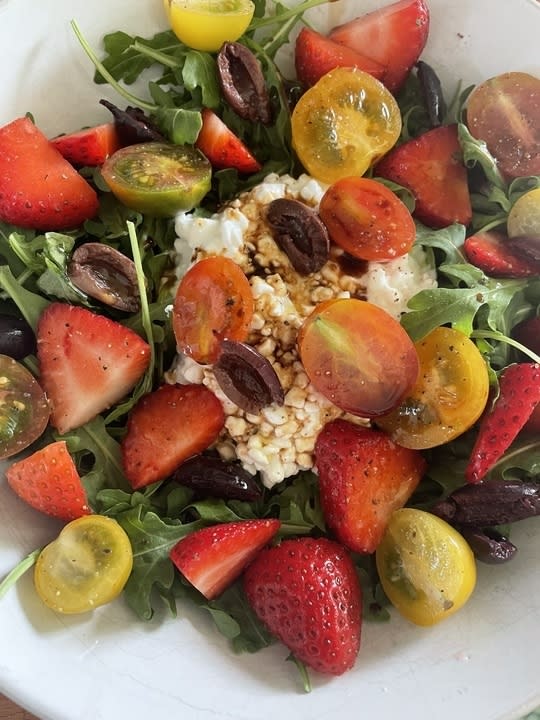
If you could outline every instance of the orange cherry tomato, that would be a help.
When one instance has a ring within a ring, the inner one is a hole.
[[[413,343],[401,325],[384,310],[373,304],[359,299],[342,298],[322,302],[306,320],[300,330],[298,337],[299,352],[307,374],[315,388],[339,408],[357,416],[374,417],[388,412],[395,407],[415,383],[419,367],[417,354]]]
[[[246,340],[254,309],[254,302],[249,281],[239,266],[229,258],[221,256],[211,256],[196,263],[186,272],[176,292],[173,310],[173,328],[178,348],[199,363],[207,364],[215,362],[219,355],[221,341],[225,339],[242,341]]]
[[[416,232],[415,224],[410,212],[405,205],[393,192],[380,182],[367,178],[352,176],[337,181],[328,188],[321,201],[319,211],[320,216],[327,228],[332,240],[352,256],[362,260],[385,261],[400,257],[409,251],[414,243]]]

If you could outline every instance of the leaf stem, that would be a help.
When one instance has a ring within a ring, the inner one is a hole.
[[[491,339],[496,341],[503,342],[517,349],[532,359],[536,363],[540,363],[540,356],[539,356],[527,347],[515,340],[497,331],[479,330],[474,330],[471,334],[471,338],[486,339]]]
[[[28,555],[14,567],[0,583],[0,600],[4,597],[10,588],[36,563],[37,559],[41,552],[41,549],[36,549]]]
[[[303,0],[305,1],[292,8],[290,8],[284,11],[280,11],[275,15],[252,20],[249,27],[249,31],[255,30],[288,20],[301,15],[308,10],[318,6],[327,4],[333,0]]]
[[[175,69],[181,66],[181,63],[177,60],[160,51],[156,50],[137,40],[135,40],[130,47],[134,50],[138,51],[141,55],[144,55],[162,65],[171,69]]]

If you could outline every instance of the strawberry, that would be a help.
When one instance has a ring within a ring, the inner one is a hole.
[[[82,425],[121,399],[131,390],[147,369],[150,359],[150,347],[141,337],[131,330],[114,321],[83,308],[61,303],[51,303],[40,316],[37,329],[37,353],[40,369],[40,383],[48,396],[51,406],[51,424],[62,434]]]
[[[0,220],[12,224],[27,228],[49,230],[62,230],[75,228],[96,214],[98,207],[97,194],[93,189],[28,118],[20,118],[0,128]]]
[[[463,163],[461,149],[459,144],[456,125],[436,127],[392,149],[375,167],[375,174],[404,186],[410,190],[415,197],[416,203],[413,215],[422,222],[431,227],[440,228],[455,223],[466,225],[471,221],[472,213],[466,168]]]
[[[114,123],[106,123],[61,136],[52,139],[51,144],[72,164],[78,166],[101,166],[106,159],[122,146]]]
[[[39,450],[19,461],[12,464],[6,469],[5,474],[9,485],[20,498],[37,510],[66,522],[91,513],[86,493],[74,462],[67,449],[65,441],[56,441]]]
[[[254,173],[261,169],[260,164],[244,144],[211,109],[202,109],[202,119],[203,123],[195,145],[208,159],[214,168],[235,168],[241,173]]]
[[[399,0],[399,1],[358,17],[333,29],[329,34],[330,40],[344,45],[374,60],[387,69],[381,80],[390,91],[395,93],[401,86],[424,49],[428,37],[430,14],[425,0]]]
[[[496,462],[505,452],[525,425],[540,402],[540,363],[516,363],[505,368],[499,379],[499,394],[491,408],[481,419],[477,437],[465,471],[467,482],[474,483],[480,482]]]
[[[319,476],[319,486],[322,506],[327,526],[344,545],[353,551],[361,553],[371,553],[377,548],[393,511],[403,506],[417,486],[427,465],[418,451],[404,448],[394,443],[385,432],[357,425],[342,419],[338,419],[325,425],[317,439],[315,447],[315,461]]]
[[[505,278],[516,278],[540,276],[540,264],[521,258],[512,252],[511,248],[505,245],[507,238],[504,233],[492,230],[474,234],[467,238],[464,243],[463,249],[468,261],[490,276]]]
[[[361,590],[355,568],[349,553],[338,543],[325,538],[302,537],[283,541],[280,545],[262,550],[248,567],[244,576],[244,589],[249,602],[257,615],[273,634],[283,642],[299,660],[321,673],[340,675],[353,666],[360,648],[361,628]]]
[[[237,579],[248,564],[273,537],[282,525],[278,519],[260,519],[225,523],[204,528],[192,533],[179,541],[172,549],[170,553],[171,560],[184,577],[208,599],[212,599],[218,596],[233,582]]]
[[[216,396],[204,385],[162,385],[157,390],[142,397],[129,415],[126,434],[121,445],[124,471],[133,488],[137,489],[167,477],[184,461],[208,448],[216,439],[223,427],[225,419],[222,405]]]
[[[339,43],[333,41],[321,34],[305,26],[300,32],[295,42],[295,64],[297,77],[305,86],[309,87],[313,85],[325,74],[336,67],[356,67],[381,80],[385,71],[384,66],[372,59]]]

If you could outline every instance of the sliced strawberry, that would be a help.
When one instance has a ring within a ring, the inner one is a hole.
[[[416,201],[414,216],[428,226],[436,228],[445,227],[453,223],[468,225],[472,217],[472,211],[466,169],[463,163],[461,149],[459,144],[456,125],[448,125],[435,128],[392,149],[375,167],[375,174],[399,184],[409,189],[415,197]]]
[[[325,538],[302,537],[283,541],[280,545],[263,550],[247,568],[244,578],[244,587],[249,602],[257,615],[270,631],[284,643],[298,659],[321,673],[340,675],[353,666],[360,648],[362,611],[361,604],[361,590],[354,565],[348,552],[339,544]]]
[[[386,433],[339,419],[325,425],[317,439],[315,449],[315,461],[319,476],[319,485],[322,507],[327,525],[333,532],[338,540],[354,552],[371,553],[378,546],[393,511],[404,506],[422,477],[426,464],[420,453],[395,444]]]
[[[281,525],[278,519],[262,519],[225,523],[204,528],[185,537],[174,546],[170,553],[171,560],[188,581],[208,599],[212,599],[218,596],[233,582],[237,579],[248,564],[277,533]]]
[[[158,390],[143,396],[130,413],[127,426],[127,432],[122,442],[122,455],[125,475],[135,490],[167,477],[184,461],[209,447],[216,439],[224,424],[225,419],[222,405],[216,396],[204,385],[162,385]]]
[[[307,87],[314,85],[323,75],[337,67],[356,67],[363,71],[368,73],[380,80],[382,80],[385,71],[385,67],[376,61],[346,46],[331,40],[325,36],[305,26],[300,32],[295,42],[295,64],[297,77]]]
[[[23,227],[47,230],[73,229],[95,215],[98,209],[98,199],[95,191],[49,141],[41,131],[27,118],[20,118],[0,128],[0,220]]]
[[[78,166],[101,166],[106,159],[122,146],[114,123],[107,123],[56,137],[51,140],[51,144],[72,164]]]
[[[40,368],[40,382],[48,397],[51,405],[51,424],[62,434],[82,425],[121,399],[131,390],[147,369],[150,359],[150,347],[138,334],[120,324],[83,308],[61,303],[53,303],[48,306],[39,319],[37,331],[37,352]]]
[[[214,168],[235,168],[241,173],[254,173],[261,169],[261,165],[251,153],[245,145],[211,109],[203,109],[202,114],[203,125],[196,141],[196,145],[199,149],[208,159]]]
[[[39,511],[62,520],[69,521],[91,513],[86,494],[76,467],[64,441],[57,441],[10,465],[5,472],[7,481],[16,494],[27,503]]]
[[[508,366],[499,377],[499,394],[491,409],[481,419],[477,437],[465,473],[467,481],[473,483],[480,482],[509,447],[529,419],[540,402],[540,365],[535,363],[519,363]]]
[[[428,37],[430,14],[425,0],[399,0],[399,1],[354,19],[333,29],[329,35],[331,40],[349,47],[358,52],[371,58],[387,69],[382,80],[388,89],[395,92],[401,87],[411,69],[419,58],[425,46]]]
[[[504,233],[492,230],[477,233],[467,238],[464,243],[463,250],[469,262],[479,268],[488,275],[493,277],[512,278],[532,277],[540,275],[540,263],[535,263],[519,257],[504,242],[508,239]]]

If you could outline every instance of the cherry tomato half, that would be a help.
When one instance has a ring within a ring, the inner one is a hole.
[[[8,458],[20,452],[41,436],[47,425],[50,414],[50,409],[44,392],[32,374],[21,364],[7,355],[0,355],[0,459]]]
[[[411,508],[403,508],[394,512],[376,552],[376,564],[383,589],[391,602],[404,617],[417,625],[426,626],[433,625],[457,612],[468,600],[476,585],[476,566],[473,553],[464,538],[450,525],[431,513]]]
[[[197,206],[210,189],[211,183],[211,165],[205,156],[197,149],[192,146],[150,142],[128,146],[117,151],[106,160],[101,169],[102,176],[114,195],[126,206],[139,212],[162,217],[174,216],[177,212],[188,211]]]
[[[34,572],[34,582],[38,595],[47,606],[59,613],[72,614],[86,612],[111,601],[121,593],[132,571],[133,555],[128,535],[114,519],[98,515],[86,515],[70,522],[61,531],[58,538],[45,547],[38,557]]]
[[[329,300],[318,305],[301,327],[298,337],[298,345],[301,359],[309,379],[317,390],[338,407],[357,416],[372,417],[386,413],[398,404],[416,381],[419,366],[417,354],[413,343],[401,325],[384,310],[366,301],[345,298]]]
[[[481,354],[474,343],[460,331],[446,327],[438,327],[415,345],[421,366],[417,381],[400,403],[390,414],[377,418],[377,425],[386,430],[397,444],[414,449],[426,449],[446,443],[460,435],[472,426],[481,415],[487,403],[489,388],[489,382],[487,366]]]
[[[319,213],[333,241],[352,256],[362,260],[385,261],[400,257],[410,250],[414,242],[416,234],[416,227],[410,212],[402,201],[389,189],[381,183],[371,179],[355,176],[340,179],[328,188],[321,200]]]
[[[509,72],[492,78],[477,86],[469,97],[467,107],[467,123],[472,134],[485,142],[491,154],[495,157],[502,172],[512,178],[521,176],[540,175],[540,79],[529,74],[520,72]]]
[[[199,363],[214,363],[219,355],[221,341],[225,339],[242,341],[246,340],[254,309],[254,302],[250,284],[242,270],[235,262],[224,256],[212,256],[195,263],[186,273],[182,279],[176,293],[173,310],[173,328],[177,344],[180,349]]]
[[[165,10],[172,29],[179,40],[189,47],[198,50],[210,52],[217,52],[225,41],[235,41],[243,35],[250,23],[254,13],[255,5],[251,0],[164,0]]]
[[[523,194],[514,204],[510,210],[507,220],[507,231],[510,238],[522,236],[535,237],[540,237],[540,187]]]
[[[292,113],[292,145],[305,169],[318,180],[328,183],[332,183],[344,177],[362,174],[395,145],[401,130],[401,115],[395,98],[381,83],[372,76],[356,68],[340,67],[329,72],[301,96]]]

